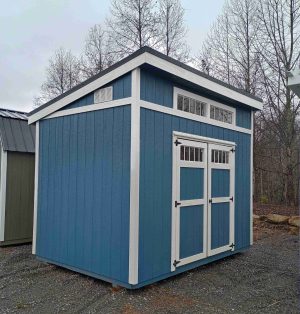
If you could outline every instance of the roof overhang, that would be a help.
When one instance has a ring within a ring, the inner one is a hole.
[[[173,75],[184,79],[213,92],[258,110],[262,110],[262,100],[252,95],[247,93],[209,76],[189,66],[164,55],[148,47],[144,47],[133,54],[122,60],[99,74],[80,84],[64,94],[61,95],[42,106],[34,110],[28,114],[29,118],[28,120],[29,124],[33,123],[49,115],[76,100],[88,94],[93,91],[144,64],[149,64]]]
[[[295,94],[299,97],[300,97],[300,69],[295,70],[290,72],[288,72],[288,85]]]

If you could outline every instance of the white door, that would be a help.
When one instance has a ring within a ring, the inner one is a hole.
[[[173,199],[172,222],[172,251],[171,270],[173,271],[178,267],[225,251],[234,249],[234,146],[212,144],[208,142],[179,138],[175,138],[173,148]]]
[[[172,269],[200,259],[206,257],[207,247],[207,232],[206,228],[207,214],[207,144],[205,143],[182,139],[177,139],[174,143],[174,174],[175,178],[173,189],[173,196],[174,200],[173,209],[173,220],[175,236],[175,255],[173,258]]]
[[[235,150],[234,146],[231,147],[222,145],[210,144],[208,146],[208,256],[214,255],[229,250],[234,250],[234,170]]]

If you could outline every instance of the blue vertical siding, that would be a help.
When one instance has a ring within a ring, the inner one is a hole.
[[[147,101],[164,106],[173,108],[173,89],[175,85],[180,88],[184,90],[190,91],[197,94],[197,91],[191,91],[190,88],[176,84],[171,80],[163,77],[158,73],[154,71],[142,69],[141,72],[141,88],[140,95],[141,99]],[[223,103],[236,109],[236,125],[245,128],[251,129],[251,109],[249,108],[238,106],[234,104],[225,102]]]
[[[161,77],[153,72],[148,71],[141,69],[141,77],[140,98],[143,100],[155,103],[164,106],[173,108],[173,83],[170,81]]]
[[[40,121],[39,187],[37,235],[37,255],[44,259],[123,282],[128,282],[129,228],[130,166],[130,106],[125,106]]]
[[[237,126],[249,129],[251,129],[251,110],[246,108],[236,107],[236,124]]]
[[[126,74],[113,81],[105,86],[113,86],[113,100],[115,100],[123,98],[131,97],[131,72],[130,72]],[[63,110],[75,108],[84,106],[94,104],[94,92],[92,92],[81,98],[60,109],[61,110]]]
[[[170,273],[171,249],[172,173],[172,132],[177,131],[224,140],[232,141],[237,144],[235,155],[236,160],[235,167],[235,249],[240,249],[248,247],[250,243],[250,135],[170,115],[146,109],[141,109],[141,129],[140,178],[140,205],[139,230],[140,234],[139,243],[139,282],[144,282],[153,278],[163,276]]]

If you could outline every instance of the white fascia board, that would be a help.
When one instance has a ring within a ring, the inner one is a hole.
[[[138,67],[145,62],[145,54],[142,54],[120,66],[99,78],[68,95],[39,111],[34,114],[28,118],[28,123],[31,124],[55,112],[74,101],[88,94],[114,80],[132,70]]]
[[[145,53],[146,55],[146,61],[147,63],[159,68],[174,75],[182,78],[186,80],[213,91],[229,98],[245,104],[256,109],[262,110],[262,102],[259,101],[247,96],[215,82],[203,77],[189,71],[172,63],[162,59],[149,53]]]

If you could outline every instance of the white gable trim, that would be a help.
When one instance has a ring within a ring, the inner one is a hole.
[[[210,80],[183,68],[178,65],[156,56],[148,52],[145,52],[111,71],[86,85],[70,94],[58,100],[52,104],[37,112],[30,116],[28,120],[29,124],[33,123],[47,116],[52,113],[57,111],[63,107],[112,81],[145,63],[152,65],[174,75],[203,87],[234,100],[241,102],[256,109],[262,109],[262,103],[259,101],[231,89],[216,82]]]

